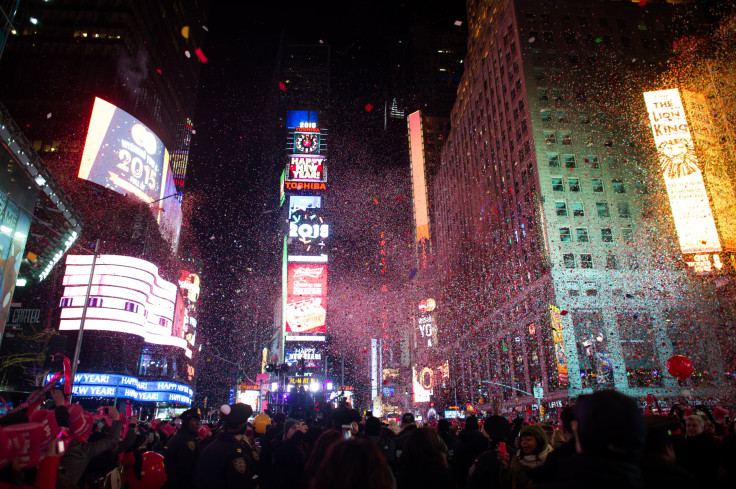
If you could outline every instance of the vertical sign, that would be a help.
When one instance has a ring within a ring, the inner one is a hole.
[[[378,378],[380,374],[378,366],[378,341],[376,338],[372,338],[371,341],[371,398],[374,399],[378,396]]]
[[[408,125],[412,182],[413,202],[416,231],[416,241],[422,251],[418,250],[420,268],[426,268],[427,247],[430,239],[427,193],[425,174],[425,159],[421,117],[421,111],[416,111],[408,116]]]
[[[645,100],[662,173],[667,190],[682,253],[721,252],[721,246],[714,218],[708,198],[700,165],[695,153],[692,139],[681,99],[677,89],[644,92]]]
[[[554,305],[550,305],[550,321],[556,361],[559,381],[563,385],[569,384],[569,376],[567,364],[567,360],[565,350],[565,344],[561,319],[560,309]]]

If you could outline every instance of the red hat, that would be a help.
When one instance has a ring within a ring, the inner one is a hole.
[[[72,440],[82,442],[88,439],[92,431],[94,423],[94,416],[90,413],[82,412],[81,416],[76,419],[76,421],[70,421],[71,426],[70,433]]]
[[[729,414],[729,410],[720,406],[716,406],[713,411],[713,416],[715,420],[719,423],[724,423],[726,419],[726,418]]]
[[[21,452],[21,447],[19,443],[15,443],[16,437],[11,434],[6,432],[3,428],[0,428],[0,469],[10,464]]]
[[[60,430],[56,420],[56,416],[54,411],[40,409],[31,414],[29,421],[40,424],[42,428],[41,450],[45,450],[51,440],[57,436]]]
[[[174,426],[168,423],[161,426],[160,427],[159,431],[167,437],[170,437],[176,430]]]
[[[22,469],[34,467],[39,463],[41,454],[41,442],[43,431],[43,427],[38,423],[24,423],[5,427],[4,430],[9,437],[17,439],[14,442],[20,445],[21,450],[17,457],[19,462],[19,467]]]
[[[199,429],[197,433],[197,439],[201,441],[203,440],[210,434],[211,430],[208,425],[202,425]]]

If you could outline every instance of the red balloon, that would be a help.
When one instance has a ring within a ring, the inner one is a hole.
[[[150,451],[142,454],[143,461],[141,471],[141,480],[135,476],[132,466],[127,466],[125,470],[127,477],[127,482],[131,489],[161,489],[167,479],[164,467],[163,456],[155,452]]]
[[[691,361],[687,357],[680,355],[675,355],[668,359],[667,364],[667,371],[674,377],[683,380],[691,376],[693,372],[693,366]]]

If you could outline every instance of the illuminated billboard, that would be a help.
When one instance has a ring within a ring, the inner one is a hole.
[[[288,342],[285,346],[285,351],[284,362],[291,367],[300,367],[303,359],[305,368],[324,368],[321,343],[310,342],[308,343],[300,343]]]
[[[677,89],[644,92],[645,100],[662,173],[667,190],[682,253],[704,253],[721,251],[721,246],[713,214],[706,190],[700,163],[695,153],[694,146],[680,94]]]
[[[149,402],[170,402],[191,405],[193,394],[192,388],[184,384],[165,381],[141,381],[135,377],[123,375],[94,373],[75,373],[72,392],[73,396],[90,397],[118,398]],[[45,383],[49,382],[54,374],[47,374]]]
[[[182,219],[181,206],[179,201],[173,176],[169,168],[169,155],[161,140],[146,126],[134,117],[116,106],[99,98],[95,98],[78,177],[100,185],[123,195],[132,194],[146,203],[157,203],[157,209],[152,209],[162,234],[174,251],[177,249]]]
[[[425,159],[421,111],[416,111],[408,116],[408,123],[412,185],[414,212],[416,231],[416,241],[419,242],[430,240],[427,194],[425,174]]]
[[[286,112],[286,129],[292,129],[302,127],[309,127],[311,126],[316,127],[318,123],[318,114],[316,111],[298,110],[291,110]]]
[[[560,384],[565,385],[569,384],[569,376],[567,364],[567,359],[565,349],[565,343],[562,326],[560,309],[554,305],[550,305],[550,322],[554,347],[556,364],[557,365],[558,377]]]
[[[326,241],[329,236],[329,226],[321,216],[322,198],[315,196],[289,196],[289,230],[287,238],[289,256],[314,257],[326,257],[327,246]]]
[[[433,393],[434,373],[432,369],[428,367],[418,369],[417,366],[412,366],[412,373],[413,399],[415,403],[430,402]]]
[[[159,276],[157,267],[151,263],[137,258],[114,255],[99,255],[96,260],[84,326],[85,330],[111,331],[142,336],[147,343],[173,346],[185,349],[188,356],[192,353],[187,344],[184,324],[186,315],[177,285],[164,280]],[[83,308],[91,271],[93,255],[68,255],[63,283],[64,289],[61,301],[60,330],[79,330]]]
[[[297,155],[289,156],[289,161],[288,176],[287,180],[301,182],[324,182],[327,180],[326,175],[326,157],[318,155]]]
[[[327,264],[313,264],[289,263],[287,271],[287,297],[285,333],[290,334],[317,334],[326,332],[326,303],[327,281]]]
[[[96,97],[78,176],[83,179],[96,183],[124,195],[131,193],[146,202],[152,202],[164,196],[162,186],[165,170],[168,165],[168,153],[161,140],[141,122],[116,106]]]

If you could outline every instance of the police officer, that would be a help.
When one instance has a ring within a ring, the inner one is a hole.
[[[200,452],[199,442],[197,438],[197,433],[200,427],[201,416],[198,408],[192,408],[180,414],[181,427],[180,431],[170,439],[163,450],[165,470],[167,475],[166,489],[195,489],[195,472]]]
[[[196,477],[196,489],[255,489],[259,487],[259,470],[258,455],[255,449],[249,444],[245,435],[248,425],[248,420],[253,412],[251,406],[240,403],[232,405],[223,405],[220,410],[223,423],[223,429],[212,442],[208,444],[202,452],[197,464]]]

